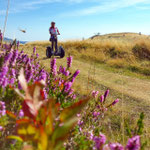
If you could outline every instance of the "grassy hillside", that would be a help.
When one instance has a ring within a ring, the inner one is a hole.
[[[119,34],[112,34],[101,36],[96,37],[93,39],[86,40],[82,41],[69,41],[60,43],[58,44],[63,45],[68,55],[69,54],[70,54],[76,58],[79,59],[83,60],[87,62],[93,62],[101,64],[106,64],[106,66],[109,66],[115,68],[122,68],[127,71],[134,72],[142,75],[149,76],[150,74],[150,40],[148,36],[131,33],[121,33]],[[36,46],[42,49],[43,51],[50,43],[48,42],[33,42],[25,45],[25,47],[30,47]]]

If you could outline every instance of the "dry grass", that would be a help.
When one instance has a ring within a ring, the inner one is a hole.
[[[126,33],[122,34],[115,34],[97,37],[92,40],[76,41],[68,41],[59,43],[65,48],[65,49],[67,53],[72,55],[76,58],[85,60],[89,62],[92,61],[99,63],[103,63],[108,65],[109,66],[117,68],[124,68],[129,70],[133,72],[139,73],[145,75],[150,75],[150,41],[149,37],[144,35],[142,36],[135,34],[131,33],[125,34]],[[34,42],[26,44],[26,47],[34,46],[38,47],[42,49],[46,47],[50,44],[48,41],[43,41],[39,42]],[[121,35],[126,35],[125,37]]]

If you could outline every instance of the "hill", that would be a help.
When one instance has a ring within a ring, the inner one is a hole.
[[[5,37],[4,36],[4,41],[7,42],[12,43],[13,41],[13,39]],[[22,44],[26,44],[28,42],[26,41],[19,41],[21,45]]]
[[[130,40],[134,41],[142,38],[146,39],[150,39],[150,36],[149,35],[145,35],[141,33],[137,33],[127,32],[123,32],[121,33],[113,33],[101,35],[95,35],[89,38],[89,39],[98,40],[111,39],[124,40],[129,41]]]
[[[111,34],[95,37],[96,38],[80,41],[70,41],[58,43],[64,47],[67,53],[72,55],[77,59],[83,60],[87,62],[94,62],[100,64],[104,64],[107,66],[111,67],[111,69],[116,68],[125,70],[125,71],[139,74],[144,75],[148,77],[150,76],[150,41],[149,36],[143,35],[139,35],[135,33],[119,33],[115,34]],[[34,46],[40,47],[42,49],[47,47],[47,46],[51,44],[47,41],[43,42],[30,42],[26,44],[27,47]],[[124,35],[126,36],[121,36]]]

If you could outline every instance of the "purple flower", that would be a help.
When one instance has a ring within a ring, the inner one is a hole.
[[[129,139],[127,144],[126,147],[127,150],[140,150],[140,136],[135,136]]]
[[[5,64],[10,61],[11,57],[12,59],[13,54],[14,53],[10,52],[4,57],[4,64]]]
[[[113,143],[109,145],[110,149],[111,150],[124,150],[123,146],[121,144],[117,143]]]
[[[66,83],[65,84],[65,90],[64,90],[66,93],[69,92],[70,88],[71,90],[72,82],[68,82]]]
[[[26,76],[26,81],[29,82],[30,82],[31,78],[32,80],[33,75],[32,71],[28,70],[30,71],[27,71]]]
[[[92,95],[95,99],[98,95],[99,93],[99,91],[92,91]]]
[[[116,99],[112,104],[113,106],[119,102],[119,99]]]
[[[65,72],[64,73],[65,76],[69,76],[70,72],[68,70]]]
[[[39,58],[39,54],[37,52],[36,57]]]
[[[106,98],[109,94],[109,90],[106,90],[105,94],[104,95],[104,99],[106,99]]]
[[[40,72],[39,78],[40,82],[42,80],[46,81],[47,75],[47,74],[44,70],[43,68]]]
[[[77,70],[73,75],[73,78],[75,78],[79,75],[80,71],[81,70]]]
[[[59,68],[58,74],[62,73],[63,71],[63,67],[61,65]]]
[[[8,84],[9,82],[8,78],[4,77],[3,78],[1,84],[4,89]]]
[[[104,101],[104,96],[103,94],[100,98],[100,103],[103,103]]]
[[[11,78],[9,82],[12,86],[15,82],[15,79],[13,78]]]
[[[51,61],[51,71],[52,75],[56,76],[55,75],[57,74],[56,69],[57,69],[56,62],[56,58],[53,58]]]
[[[36,51],[36,47],[33,48],[33,52],[35,55]]]
[[[74,100],[77,98],[75,94],[73,94],[72,97],[73,101]]]
[[[100,112],[93,112],[93,117],[96,117],[100,115]]]
[[[78,123],[79,126],[81,126],[85,123],[83,121],[79,120]]]
[[[75,90],[71,89],[70,90],[68,94],[68,96],[72,95],[74,91]]]
[[[15,65],[16,61],[16,59],[17,59],[19,54],[18,50],[14,50],[16,51],[13,51],[13,55],[11,60],[11,64],[14,65]]]
[[[70,57],[67,57],[67,67],[70,68],[72,64],[73,57],[72,56],[68,56]]]
[[[106,141],[106,139],[105,135],[101,134],[100,133],[99,137],[95,136],[93,139],[93,140],[95,143],[95,148],[98,150],[101,148],[102,148]]]
[[[0,101],[0,117],[6,115],[6,109],[5,102]]]
[[[19,117],[21,118],[24,117],[24,113],[22,109],[21,109],[19,113]]]
[[[15,69],[11,69],[11,75],[15,78],[16,77],[16,73]]]
[[[0,127],[0,131],[3,131],[3,127],[1,125]]]
[[[8,66],[4,66],[4,68],[3,66],[0,73],[0,77],[1,79],[5,77],[6,76],[9,69],[8,70]]]
[[[77,117],[81,117],[81,116],[80,112],[78,115],[77,113]]]

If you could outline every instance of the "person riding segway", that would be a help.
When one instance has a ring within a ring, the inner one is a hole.
[[[57,27],[55,27],[55,22],[51,22],[51,27],[49,28],[49,32],[51,36],[50,39],[52,47],[53,52],[54,50],[54,44],[55,46],[55,53],[59,52],[58,51],[58,47],[57,44],[58,42],[57,35],[60,35],[60,33]]]
[[[48,48],[47,46],[46,55],[48,58],[51,58],[52,55],[56,56],[60,56],[60,58],[63,58],[65,56],[65,52],[62,46],[61,45],[58,50],[58,39],[57,36],[61,34],[60,33],[57,27],[55,27],[55,22],[51,22],[51,28],[50,26],[49,31],[50,37],[51,47],[49,46]],[[55,47],[55,52],[54,50]]]

